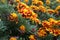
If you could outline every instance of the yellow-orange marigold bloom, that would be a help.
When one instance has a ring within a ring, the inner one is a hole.
[[[14,22],[18,23],[18,17],[16,13],[11,13],[9,17],[8,16],[8,20],[12,21],[16,21]]]
[[[29,7],[33,10],[38,10],[38,7],[34,5],[32,5]]]
[[[43,6],[39,6],[39,11],[40,11],[44,13],[46,12],[46,8]]]
[[[40,0],[32,0],[32,4],[38,4],[36,3]]]
[[[43,37],[47,35],[46,31],[43,29],[39,28],[38,32],[37,33],[39,37]]]
[[[55,29],[53,34],[54,36],[58,36],[59,34],[59,30],[57,29]]]
[[[17,40],[17,38],[16,37],[12,37],[8,40]]]
[[[38,5],[40,6],[44,4],[43,3],[42,1],[38,1],[37,4]]]
[[[52,27],[50,23],[51,22],[49,22],[45,20],[45,21],[42,22],[43,27],[49,28]]]
[[[60,29],[57,29],[51,28],[51,30],[49,30],[50,34],[55,35],[53,36],[57,36],[60,35]]]
[[[16,18],[17,16],[17,14],[16,13],[12,13],[11,15]]]
[[[25,31],[25,27],[26,26],[22,25],[18,28],[22,31]]]
[[[55,25],[57,22],[58,21],[52,18],[49,18],[48,21],[49,21],[51,25]]]
[[[50,0],[46,0],[46,4],[49,5],[50,4]]]
[[[54,11],[56,10],[51,9],[47,9],[47,12],[51,14],[56,12]]]
[[[60,33],[60,29],[51,29],[50,33],[55,36],[58,36]]]
[[[29,38],[31,40],[36,40],[34,35],[30,35]]]

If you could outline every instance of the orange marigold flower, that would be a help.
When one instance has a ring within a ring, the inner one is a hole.
[[[16,13],[11,13],[9,17],[8,16],[8,20],[12,21],[16,21],[14,22],[18,23],[18,18]]]
[[[50,0],[46,0],[46,4],[49,5],[50,4]]]
[[[36,40],[34,35],[30,35],[29,38],[31,40]]]
[[[16,18],[17,16],[17,14],[16,13],[12,13],[11,15]]]
[[[36,10],[37,12],[38,8],[38,7],[34,5],[32,5],[29,7],[33,10]]]
[[[60,29],[56,29],[52,28],[49,32],[51,32],[49,33],[53,35],[56,36],[60,35]]]
[[[38,4],[36,3],[40,0],[32,0],[32,4]]]
[[[12,37],[8,40],[17,40],[17,38],[16,37]]]
[[[47,12],[51,14],[56,12],[52,9],[47,9]]]
[[[32,14],[32,12],[27,8],[26,8],[22,10],[24,12],[21,13],[24,18],[30,18]]]
[[[45,21],[42,22],[43,27],[49,28],[52,27],[50,23],[51,22],[49,22],[45,20]]]
[[[39,37],[43,37],[47,35],[46,30],[39,28],[38,32],[37,33]]]
[[[43,3],[42,1],[38,1],[37,4],[38,5],[40,6],[44,4]]]
[[[59,34],[59,30],[58,29],[54,29],[53,28],[52,33],[54,36],[58,36]]]
[[[51,25],[55,25],[57,22],[58,21],[52,18],[49,18],[48,21],[49,21]]]
[[[25,32],[25,26],[23,25],[22,24],[19,28],[20,30]]]
[[[44,13],[46,12],[46,8],[43,6],[39,6],[39,11],[40,11]]]

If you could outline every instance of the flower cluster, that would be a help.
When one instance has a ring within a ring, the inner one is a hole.
[[[40,35],[40,36],[45,36],[47,33],[46,33],[48,31],[51,34],[55,36],[57,36],[60,35],[60,29],[59,28],[57,28],[57,26],[60,26],[59,24],[60,24],[59,22],[59,20],[55,20],[56,19],[50,18],[48,19],[48,21],[47,21],[46,20],[42,22],[43,28],[39,28],[39,30],[38,30],[38,35]],[[56,26],[56,28],[54,28]],[[58,25],[56,26],[56,25]]]
[[[44,2],[40,0],[32,0],[32,4],[30,7],[34,11],[36,10],[36,11],[42,12],[42,13],[47,13],[48,12],[49,14],[53,14],[53,13],[59,13],[59,11],[58,11],[60,9],[60,7],[59,7],[60,5],[57,6],[55,9],[52,9],[50,8],[51,0],[47,0],[45,1],[46,6],[44,5]],[[60,2],[60,0],[56,0],[56,2]],[[48,6],[46,7],[46,6]],[[59,4],[59,3],[58,4]]]
[[[40,24],[40,21],[37,17],[39,16],[31,10],[30,9],[27,5],[21,2],[19,2],[17,6],[18,12],[22,14],[22,17],[29,19],[39,24]]]

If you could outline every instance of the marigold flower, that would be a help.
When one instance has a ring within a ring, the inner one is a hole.
[[[46,8],[43,6],[39,6],[39,11],[40,11],[44,13],[46,12]]]
[[[58,36],[59,34],[58,30],[59,31],[58,29],[55,29],[53,34],[54,36]]]
[[[57,22],[55,19],[51,18],[49,18],[48,21],[49,21],[51,25],[55,25]]]
[[[39,37],[43,37],[47,35],[46,31],[45,30],[40,28],[37,33]]]
[[[36,40],[34,35],[30,35],[29,38],[31,40]]]
[[[24,12],[21,13],[24,18],[30,18],[32,14],[32,12],[27,8],[26,8],[22,10]]]
[[[46,0],[46,4],[49,5],[50,5],[50,0]]]
[[[37,4],[38,5],[40,6],[44,4],[43,3],[42,1],[38,1]]]
[[[32,0],[32,4],[38,4],[36,3],[40,0]]]
[[[16,13],[11,13],[9,17],[8,16],[8,20],[12,21],[16,21],[14,22],[18,23],[18,17]]]
[[[57,29],[51,28],[51,30],[49,30],[50,34],[55,35],[53,36],[57,36],[60,35],[60,29]]]
[[[38,7],[34,5],[32,5],[29,7],[33,10],[36,10],[37,12],[38,8]]]
[[[16,18],[17,16],[17,14],[16,13],[12,13],[11,15]]]
[[[47,9],[47,12],[51,14],[56,12],[52,9]]]
[[[20,30],[25,32],[25,26],[23,25],[22,24],[19,28]]]
[[[16,37],[12,37],[8,40],[17,40],[17,38]]]
[[[51,29],[50,32],[50,34],[55,35],[53,36],[58,36],[60,33],[60,29]]]
[[[42,22],[43,27],[49,28],[52,27],[50,23],[51,22],[49,22],[45,20],[45,21]]]

